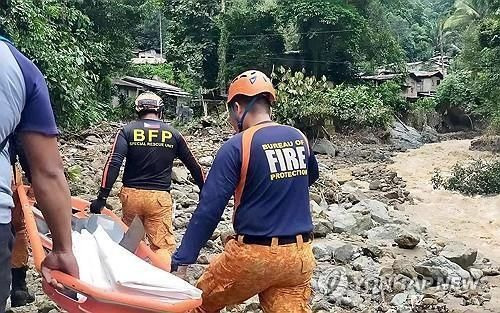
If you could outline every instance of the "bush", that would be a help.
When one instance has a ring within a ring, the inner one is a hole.
[[[175,71],[173,65],[169,63],[165,63],[161,64],[148,64],[134,65],[129,68],[126,73],[128,75],[142,78],[153,79],[156,77],[170,84],[174,85],[183,89],[189,92],[191,92],[197,89],[196,83],[191,78],[187,77],[184,73]]]
[[[375,86],[375,91],[380,97],[383,101],[384,105],[388,106],[393,109],[394,112],[400,113],[404,115],[409,112],[409,102],[407,102],[405,98],[401,96],[401,87],[399,83],[394,81],[388,81],[376,87]]]
[[[448,190],[454,190],[469,195],[488,195],[500,193],[500,160],[488,161],[478,160],[468,165],[458,164],[452,168],[451,176],[447,178],[443,177],[439,171],[436,171],[432,179],[433,186],[435,189],[443,187]]]
[[[455,73],[454,73],[447,76],[437,90],[436,100],[436,104],[439,111],[444,112],[450,108],[461,108],[468,114],[472,113],[479,103],[479,99],[474,88],[472,83],[474,80],[471,72],[467,71],[460,71]]]
[[[366,127],[385,127],[392,119],[392,108],[384,102],[382,96],[374,89],[367,86],[350,86],[344,85],[330,86],[325,77],[318,80],[313,76],[307,77],[301,72],[292,72],[280,67],[279,72],[281,76],[277,85],[278,100],[275,112],[278,120],[310,132],[316,130],[327,123],[332,122],[337,130],[341,130]]]

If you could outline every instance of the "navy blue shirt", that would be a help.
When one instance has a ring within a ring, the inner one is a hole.
[[[311,232],[313,228],[309,202],[309,187],[319,176],[317,161],[310,149],[307,141],[300,131],[292,127],[274,124],[257,131],[253,137],[246,179],[239,205],[234,216],[234,229],[237,234],[271,237],[295,235],[301,233]],[[220,220],[227,203],[236,190],[239,183],[242,164],[242,132],[224,144],[218,152],[201,193],[200,202],[189,224],[180,246],[172,258],[174,265],[191,264],[195,262],[200,251],[211,236]]]
[[[54,137],[58,133],[50,101],[47,85],[43,75],[33,63],[16,49],[11,43],[0,37],[0,106],[1,110],[0,117],[0,143],[7,143],[7,139],[15,130],[19,133],[26,132],[35,132]],[[12,193],[10,189],[11,181],[11,172],[10,159],[8,151],[10,145],[6,144],[0,152],[0,224],[10,223],[11,217],[11,207],[13,207]]]

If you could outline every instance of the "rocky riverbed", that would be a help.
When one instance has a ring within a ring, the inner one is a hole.
[[[455,227],[448,222],[456,223],[473,218],[464,215],[444,216],[440,227],[436,223],[426,223],[425,215],[418,218],[411,214],[412,209],[417,212],[425,197],[418,189],[412,171],[418,171],[426,164],[411,163],[423,157],[417,151],[428,151],[428,146],[406,153],[400,151],[419,146],[430,138],[436,142],[436,135],[430,131],[424,136],[395,127],[399,140],[385,145],[379,137],[372,134],[331,138],[333,143],[326,141],[315,142],[315,150],[319,151],[320,179],[311,189],[311,209],[314,219],[315,238],[313,248],[318,264],[313,280],[314,297],[312,302],[313,312],[500,312],[498,302],[500,269],[498,263],[487,253],[488,246],[494,249],[495,244],[479,237],[476,241],[462,240],[460,229],[455,229],[452,236],[446,236],[446,229]],[[103,167],[115,133],[120,124],[105,124],[78,134],[66,136],[61,141],[61,149],[73,195],[90,200],[96,195]],[[191,180],[187,171],[180,163],[176,163],[172,194],[175,201],[175,215],[174,226],[179,242],[198,201],[197,188]],[[218,149],[230,135],[229,130],[219,127],[199,127],[185,137],[201,165],[208,171]],[[193,284],[215,255],[222,251],[224,239],[231,231],[232,202],[230,202],[221,222],[197,261],[188,271],[188,280]],[[57,308],[41,293],[39,276],[30,270],[29,280],[30,290],[36,290],[37,300],[32,306],[12,310],[16,312],[58,312]],[[256,297],[241,305],[226,309],[226,312],[261,312]],[[108,203],[118,214],[121,206],[117,197],[121,184],[117,181]],[[440,203],[433,203],[436,209],[452,215],[449,199]],[[469,153],[467,144],[456,146],[456,153]],[[434,144],[433,149],[439,150],[446,142]],[[486,204],[491,199],[479,197]],[[493,223],[499,222],[492,216]]]

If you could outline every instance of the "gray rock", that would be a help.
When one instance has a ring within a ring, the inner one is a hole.
[[[177,183],[184,183],[188,178],[188,173],[186,169],[182,167],[173,167],[172,170],[172,180]]]
[[[235,233],[234,231],[230,229],[226,229],[226,230],[221,231],[220,235],[220,239],[222,244],[225,245],[232,236],[236,234]]]
[[[464,244],[460,242],[451,242],[446,245],[441,252],[440,255],[455,263],[459,265],[464,269],[472,265],[476,261],[477,255],[477,250],[468,247]]]
[[[319,195],[315,193],[310,192],[312,193],[310,193],[310,198],[311,200],[316,202],[318,204],[322,202],[322,197]]]
[[[358,203],[361,201],[368,199],[368,196],[360,190],[356,190],[348,194],[348,200],[354,204]]]
[[[313,233],[314,231],[314,236],[318,238],[326,237],[327,235],[328,234],[333,232],[333,227],[332,223],[328,220],[323,218],[318,218],[313,220],[313,227],[314,225]]]
[[[434,143],[439,142],[439,137],[438,133],[435,129],[427,125],[423,127],[421,134],[421,139],[423,143]]]
[[[173,198],[178,199],[184,198],[188,197],[186,195],[183,191],[176,189],[172,189],[170,192]]]
[[[376,241],[393,241],[398,235],[402,230],[402,229],[399,225],[391,224],[385,224],[387,225],[382,225],[371,229],[366,232],[366,235],[368,239]]]
[[[488,266],[483,268],[482,269],[484,276],[496,276],[500,275],[500,267]]]
[[[432,278],[439,283],[458,284],[464,279],[470,279],[470,274],[455,263],[442,256],[435,256],[428,260],[418,263],[415,267],[415,271],[425,277]]]
[[[393,306],[400,307],[405,305],[407,301],[408,297],[408,293],[400,293],[395,295],[394,296],[390,303]]]
[[[213,156],[204,156],[206,157],[202,157],[199,159],[199,163],[204,166],[211,166],[214,159]]]
[[[176,217],[178,218],[174,218],[173,223],[174,228],[177,229],[183,229],[187,227],[188,222],[189,222],[187,218],[181,217]]]
[[[375,180],[371,182],[370,181],[369,189],[372,190],[378,190],[381,186],[381,181],[379,180]]]
[[[205,254],[200,254],[197,260],[197,263],[200,264],[209,264],[209,259],[207,255]]]
[[[335,260],[345,264],[348,264],[351,260],[353,256],[356,252],[357,248],[350,244],[346,244],[336,249],[333,254],[333,257]]]
[[[365,255],[372,258],[378,258],[382,256],[383,254],[383,252],[381,248],[375,245],[368,245],[364,247],[363,247],[362,251],[364,255]]]
[[[392,268],[394,273],[403,275],[409,278],[414,279],[417,277],[417,272],[415,271],[413,263],[407,260],[403,259],[395,259],[393,263]]]
[[[394,240],[398,246],[399,248],[406,249],[412,249],[416,247],[419,243],[420,242],[420,238],[414,234],[411,233],[406,231],[402,231]]]
[[[316,141],[313,146],[313,151],[316,153],[320,154],[324,154],[332,156],[335,156],[337,150],[333,143],[326,139],[322,138],[317,140]]]
[[[354,270],[361,271],[366,274],[373,277],[374,276],[378,276],[380,269],[380,268],[379,264],[374,261],[374,260],[370,258],[365,256],[361,256],[352,261],[351,264]]]
[[[205,270],[207,266],[205,265],[197,264],[193,264],[187,267],[186,276],[186,281],[193,285],[196,285],[196,283],[201,276]]]
[[[341,189],[342,193],[347,194],[353,193],[361,189],[362,187],[354,181],[348,181],[341,186]]]
[[[363,214],[356,212],[351,213],[344,209],[340,209],[336,212],[329,212],[330,220],[333,224],[333,231],[339,233],[347,232],[353,234],[361,234],[374,226],[370,214],[363,215]]]
[[[391,128],[390,133],[390,140],[392,144],[394,144],[397,148],[404,149],[412,149],[417,148],[423,145],[422,137],[416,129],[412,127],[404,125],[399,122],[394,122]]]
[[[388,199],[398,199],[400,196],[399,192],[395,190],[391,191],[390,191],[384,194],[384,196]]]
[[[384,223],[388,223],[392,221],[392,218],[388,215],[388,211],[386,205],[380,201],[374,200],[363,200],[358,203],[352,207],[349,211],[350,212],[370,213],[372,218],[375,222],[383,224]]]
[[[478,280],[482,278],[484,275],[483,276],[483,271],[479,269],[471,268],[470,267],[469,271],[471,275],[474,280]]]
[[[316,202],[313,200],[311,200],[310,203],[310,209],[314,217],[315,216],[319,216],[323,214],[324,213],[324,209]]]
[[[313,253],[317,261],[326,262],[324,261],[329,261],[332,259],[333,255],[336,250],[336,246],[334,245],[330,242],[326,240],[315,240],[317,241],[313,241],[312,247]]]

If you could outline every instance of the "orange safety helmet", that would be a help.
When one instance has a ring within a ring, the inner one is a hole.
[[[252,97],[266,92],[269,96],[269,100],[271,104],[276,101],[276,92],[270,79],[265,74],[260,71],[256,70],[249,70],[239,75],[232,81],[230,86],[229,86],[227,102],[231,103],[234,98],[238,95],[242,95]]]

